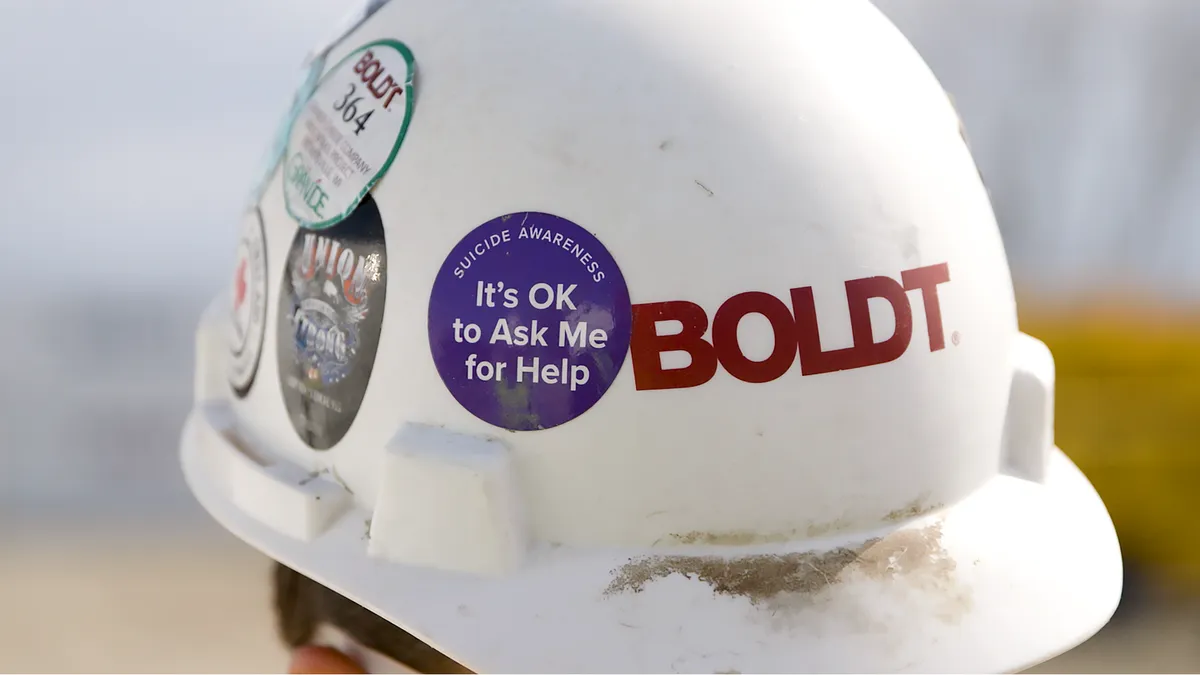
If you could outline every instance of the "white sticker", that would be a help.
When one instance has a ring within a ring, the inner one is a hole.
[[[267,268],[265,238],[261,215],[256,207],[249,211],[243,221],[238,245],[236,263],[230,288],[231,304],[229,382],[239,398],[246,396],[254,382],[261,355],[266,322],[267,302]]]
[[[284,171],[284,196],[289,213],[303,228],[324,230],[347,218],[390,166],[403,140],[412,116],[415,62],[411,52],[402,42],[383,40],[359,48],[333,67],[322,79],[293,124],[289,134]]]

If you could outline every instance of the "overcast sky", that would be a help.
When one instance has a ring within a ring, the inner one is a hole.
[[[5,245],[22,251],[0,268],[6,277],[35,270],[42,283],[126,283],[213,284],[223,278],[234,242],[236,218],[254,179],[259,162],[297,84],[300,65],[308,51],[347,10],[343,0],[2,0],[4,17],[0,27],[0,184],[5,194],[0,209]]]
[[[0,278],[36,274],[42,285],[165,285],[213,289],[224,279],[238,215],[262,156],[296,85],[304,54],[354,5],[346,0],[2,0],[0,31],[0,210],[6,254]],[[922,51],[957,100],[998,210],[1017,278],[1066,286],[1086,285],[1113,273],[1193,296],[1200,295],[1200,216],[1200,138],[1196,120],[1200,118],[1200,4],[1182,0],[1055,0],[878,0]]]

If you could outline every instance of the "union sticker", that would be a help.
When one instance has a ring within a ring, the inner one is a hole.
[[[290,126],[283,169],[284,196],[288,212],[304,229],[319,230],[331,227],[349,217],[375,184],[388,170],[401,146],[411,119],[414,100],[415,60],[408,46],[393,40],[380,40],[361,47],[336,64],[321,79],[307,102]]]
[[[280,294],[277,324],[278,371],[286,409],[297,433],[312,449],[327,450],[341,441],[350,428],[362,403],[375,361],[385,304],[387,259],[382,218],[374,201],[368,194],[349,218],[321,232],[298,229],[286,261]]]
[[[258,209],[254,208],[247,213],[242,223],[231,287],[231,316],[229,336],[230,358],[228,372],[229,382],[238,398],[245,397],[253,385],[259,364],[265,331],[267,307],[267,268],[265,238],[262,219]]]
[[[589,411],[608,390],[621,369],[630,345],[632,313],[629,291],[616,261],[598,239],[574,222],[548,213],[522,212],[498,217],[476,228],[459,242],[444,262],[434,282],[429,308],[428,330],[433,359],[443,382],[457,401],[477,418],[513,432],[546,429],[564,424]]]

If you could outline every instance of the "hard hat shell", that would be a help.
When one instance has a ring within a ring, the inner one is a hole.
[[[1111,521],[1095,490],[1053,443],[1053,359],[1043,344],[1018,332],[1011,279],[994,215],[946,94],[912,47],[872,5],[856,1],[767,2],[610,0],[582,3],[410,0],[377,6],[320,54],[272,169],[246,216],[234,284],[206,311],[197,336],[196,402],[181,441],[184,472],[195,495],[224,526],[267,554],[371,609],[478,672],[1011,671],[1042,661],[1083,641],[1108,621],[1121,593],[1121,557]],[[258,353],[231,355],[229,331],[260,337]]]

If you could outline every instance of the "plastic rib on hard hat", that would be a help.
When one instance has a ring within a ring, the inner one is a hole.
[[[1019,332],[1008,265],[992,210],[946,94],[912,47],[872,5],[846,0],[783,2],[608,0],[586,3],[408,0],[379,7],[328,49],[281,135],[286,141],[243,225],[231,283],[201,319],[197,340],[195,404],[182,438],[182,467],[197,498],[222,525],[265,553],[380,615],[478,672],[993,672],[1019,670],[1076,646],[1106,623],[1121,595],[1121,558],[1111,520],[1089,482],[1053,444],[1054,359],[1040,342]]]

